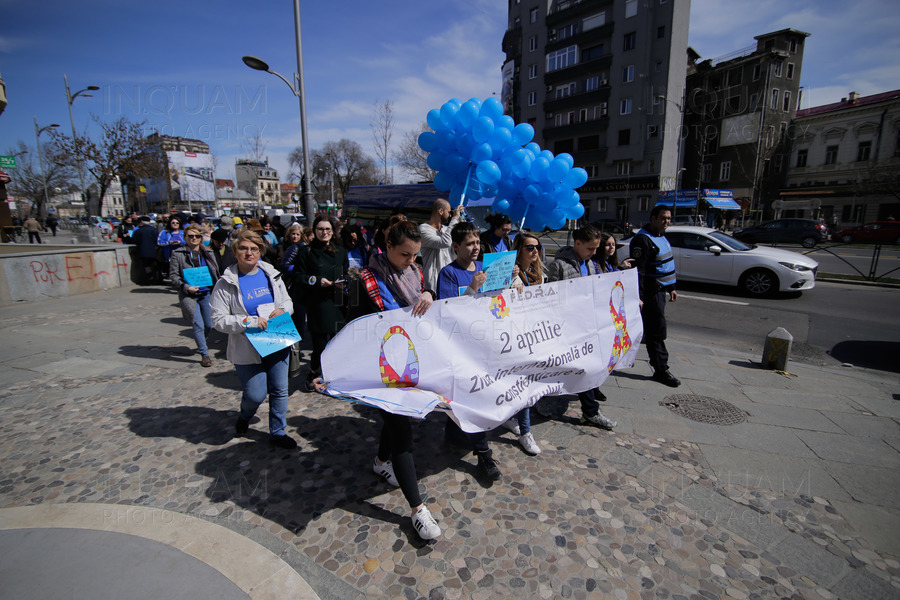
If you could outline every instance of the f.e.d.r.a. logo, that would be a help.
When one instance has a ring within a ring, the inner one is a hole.
[[[502,319],[510,315],[510,310],[502,294],[491,298],[489,309],[493,316],[497,319]]]
[[[406,331],[401,326],[392,326],[384,336],[380,348],[379,365],[382,381],[386,387],[415,387],[419,380],[419,360],[413,343]],[[406,339],[407,345],[406,361],[401,374],[389,363],[385,348],[389,340],[396,335],[400,335]]]

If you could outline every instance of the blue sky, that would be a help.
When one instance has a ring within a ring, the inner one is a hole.
[[[73,105],[77,130],[95,131],[90,114],[113,120],[120,114],[169,134],[201,139],[209,143],[217,159],[217,177],[233,178],[233,164],[248,136],[260,130],[271,164],[286,177],[288,152],[300,143],[298,101],[277,77],[245,68],[240,56],[256,54],[289,79],[296,69],[292,1],[286,0],[251,3],[228,0],[209,0],[138,2],[131,0],[0,0],[0,74],[6,83],[9,105],[0,117],[0,153],[21,140],[34,146],[34,115],[41,127],[55,122],[70,131],[62,74],[67,74],[72,92],[94,84],[103,88],[91,98],[78,98]],[[506,25],[506,0],[423,0],[341,0],[312,2],[301,0],[304,70],[310,148],[319,148],[327,141],[350,137],[374,158],[370,125],[374,102],[390,98],[395,104],[394,147],[404,132],[419,126],[428,111],[451,98],[487,97],[500,91],[501,41]],[[895,0],[860,0],[854,3],[826,0],[692,0],[690,44],[704,58],[716,57],[753,44],[753,35],[790,27],[809,32],[803,67],[804,107],[835,102],[853,89],[864,95],[900,88],[900,35],[900,10]],[[394,178],[403,182],[404,174],[395,169]]]

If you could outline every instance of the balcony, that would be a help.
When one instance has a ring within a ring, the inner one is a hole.
[[[579,49],[590,47],[597,43],[610,40],[614,30],[613,22],[609,22],[604,25],[565,38],[548,41],[545,47],[545,52],[551,52],[572,45],[578,45]]]
[[[586,108],[588,105],[593,106],[600,102],[605,102],[609,100],[611,87],[607,84],[596,90],[574,94],[560,98],[554,98],[545,101],[543,105],[544,111],[548,113],[561,111],[574,108]]]
[[[579,122],[558,126],[549,126],[544,128],[543,133],[544,140],[559,139],[576,136],[584,136],[593,133],[601,133],[607,130],[609,123],[609,117],[602,117],[602,118],[589,121]]]
[[[547,85],[553,85],[564,82],[580,79],[590,75],[599,75],[604,69],[608,70],[612,63],[612,54],[607,54],[589,61],[582,62],[560,69],[545,73],[543,82]]]
[[[546,23],[548,27],[554,27],[569,21],[596,13],[605,8],[610,13],[613,6],[613,0],[570,0],[568,4],[560,8],[558,3],[556,10],[547,16]]]

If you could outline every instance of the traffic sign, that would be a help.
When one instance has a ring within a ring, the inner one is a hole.
[[[8,156],[0,155],[0,168],[17,168],[15,156]]]

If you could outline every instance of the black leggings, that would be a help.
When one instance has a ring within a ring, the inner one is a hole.
[[[422,502],[412,454],[412,439],[410,417],[397,415],[382,410],[384,423],[381,433],[378,454],[379,461],[383,462],[388,460],[392,461],[394,473],[400,485],[401,490],[411,507],[420,506]]]

